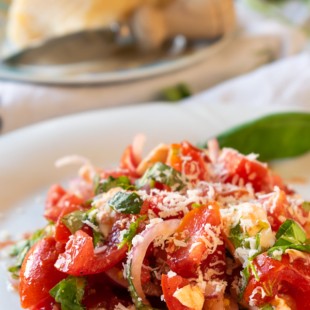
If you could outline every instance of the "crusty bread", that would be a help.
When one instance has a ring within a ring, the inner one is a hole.
[[[34,45],[50,38],[84,30],[100,28],[107,26],[112,22],[121,20],[139,4],[141,0],[13,0],[9,12],[7,30],[7,35],[10,42],[20,48]]]
[[[43,42],[48,39],[86,30],[97,29],[107,27],[113,22],[128,21],[133,27],[133,32],[140,46],[149,49],[159,47],[166,40],[176,35],[181,34],[191,39],[215,38],[234,29],[235,19],[233,0],[13,0],[9,12],[7,30],[8,41],[18,49],[30,47]]]

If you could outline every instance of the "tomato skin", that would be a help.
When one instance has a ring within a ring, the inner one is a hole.
[[[168,277],[167,275],[163,274],[162,275],[161,280],[161,284],[166,304],[169,310],[187,310],[191,309],[181,304],[179,300],[173,296],[173,295],[176,290],[181,288],[189,284],[188,280],[177,275],[172,277]]]
[[[47,194],[47,196],[45,204],[45,210],[44,215],[46,219],[52,221],[56,222],[57,218],[58,218],[59,208],[56,207],[58,204],[60,200],[66,193],[65,189],[63,189],[60,185],[56,184],[55,184],[50,187],[50,188]]]
[[[216,259],[225,260],[225,251],[221,251],[223,243],[211,254],[205,257],[205,253],[207,249],[205,244],[202,238],[208,236],[204,229],[206,224],[210,224],[212,226],[219,226],[221,223],[219,210],[219,206],[215,203],[209,203],[208,206],[203,206],[194,209],[187,214],[186,214],[177,230],[177,233],[187,232],[187,246],[178,248],[167,256],[167,262],[171,269],[179,275],[186,278],[195,277],[197,276],[197,268],[201,265],[208,269],[210,263],[213,262],[214,253],[221,252]],[[222,236],[218,236],[222,241]],[[192,247],[195,242],[196,246]]]
[[[301,205],[299,205],[293,208],[291,207],[289,202],[287,193],[282,190],[275,191],[273,196],[269,197],[266,201],[266,198],[262,198],[261,201],[265,207],[267,211],[268,219],[271,225],[273,231],[277,232],[279,228],[283,223],[287,219],[292,219],[298,223],[304,228],[308,236],[310,236],[310,223],[308,219],[308,212],[304,210]],[[305,222],[300,221],[300,217],[305,218]]]
[[[191,181],[195,182],[199,180],[207,180],[208,178],[207,164],[210,163],[210,160],[206,153],[202,150],[197,148],[188,142],[184,141],[180,144],[171,144],[166,164],[172,167],[176,170],[184,173],[189,176],[195,174],[195,178]]]
[[[60,186],[56,185],[51,188],[48,194],[44,215],[46,219],[51,221],[56,222],[60,216],[64,208],[65,208],[71,205],[80,206],[83,204],[83,200],[75,195],[74,194],[66,193]]]
[[[70,275],[79,276],[90,274],[95,274],[103,272],[109,269],[121,261],[125,258],[128,247],[125,244],[122,248],[118,249],[117,244],[113,239],[113,235],[106,244],[106,249],[101,253],[96,255],[94,251],[93,240],[88,234],[81,230],[79,230],[71,237],[67,243],[65,252],[60,255],[55,265],[57,269]]]
[[[310,266],[306,264],[303,259],[299,258],[291,261],[287,254],[282,255],[282,260],[279,261],[270,257],[265,253],[263,253],[256,257],[254,261],[254,265],[259,275],[259,280],[255,280],[255,276],[251,275],[243,295],[243,300],[248,304],[250,303],[250,299],[255,300],[255,306],[261,306],[272,301],[276,295],[284,294],[293,297],[296,304],[296,309],[309,309],[310,304],[310,300],[303,296],[309,296],[310,292]],[[267,296],[262,297],[259,293],[253,296],[253,292],[257,287],[263,287]],[[305,254],[309,256],[310,254]]]
[[[239,181],[242,180],[243,184],[251,183],[255,192],[261,192],[259,191],[268,192],[273,189],[273,186],[270,173],[267,166],[255,160],[252,160],[234,150],[230,149],[224,149],[220,157],[220,161],[224,166],[227,171],[227,175],[223,182],[228,183],[234,183],[239,184]]]
[[[59,254],[62,252],[63,248],[57,244],[54,238],[49,237],[41,240],[30,249],[23,262],[20,273],[20,282],[19,291],[21,304],[23,308],[27,308],[35,306],[47,299],[50,301],[49,290],[53,287],[60,281],[66,277],[65,274],[57,270],[54,266]]]

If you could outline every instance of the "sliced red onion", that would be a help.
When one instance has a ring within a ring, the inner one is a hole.
[[[209,156],[212,162],[215,163],[216,163],[219,157],[220,149],[218,142],[216,139],[212,139],[207,142],[208,146]]]
[[[132,151],[135,163],[139,163],[141,160],[141,158],[143,147],[145,143],[146,138],[145,135],[141,134],[137,134],[134,138],[132,145]]]
[[[135,288],[136,292],[141,299],[144,304],[149,304],[143,291],[141,281],[141,273],[143,261],[149,246],[156,238],[162,236],[166,238],[174,233],[180,224],[180,220],[176,219],[172,219],[165,221],[159,222],[151,226],[146,228],[142,233],[138,235],[134,238],[133,243],[134,244],[129,257],[130,263],[132,282]]]

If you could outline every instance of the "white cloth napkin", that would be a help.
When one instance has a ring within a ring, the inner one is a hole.
[[[227,46],[215,55],[204,60],[196,65],[164,75],[142,80],[137,80],[126,83],[78,87],[38,85],[17,83],[12,81],[0,81],[0,117],[2,124],[2,134],[18,128],[54,117],[60,116],[92,109],[114,107],[123,105],[136,104],[157,100],[161,90],[181,82],[187,83],[193,92],[200,95],[192,97],[189,101],[211,102],[215,104],[222,101],[232,103],[236,102],[255,105],[288,103],[293,104],[309,104],[310,98],[309,80],[310,75],[305,68],[309,68],[310,60],[308,53],[290,58],[286,57],[297,53],[304,49],[307,41],[304,35],[298,30],[271,20],[257,16],[242,5],[238,3],[237,8],[240,25],[240,31],[234,40]],[[212,89],[212,87],[224,81],[246,73],[247,74]],[[263,66],[276,59],[283,59],[271,65]],[[261,66],[263,69],[248,73]]]

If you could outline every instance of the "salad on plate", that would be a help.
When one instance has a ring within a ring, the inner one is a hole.
[[[310,303],[310,221],[309,217],[310,203],[304,200],[283,182],[280,176],[274,174],[266,164],[258,161],[255,154],[244,155],[231,148],[220,148],[216,140],[209,141],[207,148],[199,148],[187,141],[157,146],[142,159],[143,136],[137,136],[125,150],[117,167],[113,169],[103,169],[95,166],[87,159],[77,156],[68,156],[57,161],[56,165],[61,166],[73,163],[81,164],[78,175],[67,184],[55,184],[50,187],[46,199],[44,215],[47,225],[12,246],[11,256],[15,257],[10,269],[13,284],[19,292],[21,307],[29,309],[116,309],[161,309],[178,310],[195,309],[310,309]]]

